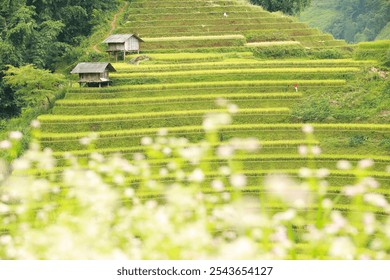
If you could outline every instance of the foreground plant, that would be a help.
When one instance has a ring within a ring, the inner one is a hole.
[[[140,143],[145,146],[145,154],[135,153],[130,160],[119,154],[108,156],[93,152],[86,158],[77,158],[69,154],[63,159],[55,159],[50,149],[40,150],[39,145],[33,143],[29,151],[10,165],[0,161],[0,256],[4,259],[300,259],[388,259],[390,251],[390,206],[387,198],[379,191],[379,184],[370,174],[369,169],[374,162],[368,160],[360,161],[354,170],[349,161],[339,161],[338,166],[340,172],[348,170],[356,176],[356,184],[338,188],[330,187],[326,179],[331,171],[316,166],[314,159],[322,152],[317,145],[299,146],[299,153],[307,159],[307,166],[300,169],[298,181],[284,174],[267,174],[264,180],[245,169],[242,161],[236,160],[246,153],[252,153],[260,149],[259,141],[253,138],[235,139],[220,143],[219,128],[231,123],[231,114],[239,112],[239,108],[220,98],[216,103],[226,108],[226,113],[207,114],[203,124],[207,139],[199,143],[189,143],[188,139],[169,136],[163,128],[155,138],[145,137]],[[97,135],[92,135],[79,141],[93,150]],[[307,135],[308,143],[315,143],[312,126],[303,126],[303,132]],[[16,145],[6,142],[1,142],[3,153]],[[339,207],[342,199],[345,207]]]

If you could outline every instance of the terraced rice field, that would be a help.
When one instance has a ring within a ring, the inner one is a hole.
[[[299,169],[307,164],[307,158],[296,153],[300,145],[320,145],[323,154],[313,159],[315,166],[329,168],[330,196],[340,196],[340,186],[355,183],[357,174],[352,170],[337,170],[337,161],[344,159],[356,164],[360,159],[371,158],[377,163],[367,175],[376,178],[381,185],[375,192],[390,195],[390,174],[385,171],[390,162],[390,153],[382,144],[385,139],[390,139],[390,124],[336,123],[314,123],[315,139],[308,139],[301,129],[302,125],[291,117],[291,108],[309,94],[333,90],[341,91],[351,83],[354,76],[372,62],[348,59],[316,60],[257,60],[245,46],[246,42],[261,42],[262,34],[280,34],[281,41],[295,41],[304,46],[311,47],[341,45],[346,43],[336,41],[328,35],[314,34],[308,39],[307,34],[316,33],[303,24],[264,11],[260,8],[243,4],[239,1],[156,1],[136,0],[131,2],[125,24],[118,28],[118,32],[135,32],[145,37],[144,54],[150,56],[150,60],[139,65],[124,63],[113,63],[118,72],[112,74],[113,86],[102,88],[85,88],[73,87],[63,100],[58,101],[51,114],[40,116],[42,131],[39,137],[43,146],[52,148],[59,159],[67,152],[85,158],[92,151],[79,143],[79,139],[94,132],[100,135],[94,146],[94,151],[104,154],[119,152],[129,158],[146,148],[139,143],[144,136],[155,136],[161,128],[165,128],[169,135],[186,137],[192,142],[201,141],[205,136],[202,126],[203,115],[208,112],[221,112],[225,110],[216,105],[215,100],[225,98],[239,107],[232,125],[222,127],[216,145],[237,137],[257,137],[263,148],[257,153],[237,157],[233,160],[239,163],[248,179],[248,185],[242,191],[249,195],[256,195],[262,192],[261,182],[265,175],[274,172],[288,174],[300,181]],[[173,181],[174,177],[159,175],[158,170],[166,163],[166,159],[150,159],[154,172],[150,178],[163,181]],[[231,52],[179,52],[187,49],[203,47],[212,48],[217,46],[232,47]],[[344,211],[355,211],[348,206],[349,198],[343,195],[334,208]],[[207,160],[213,170],[225,162],[210,156]],[[366,138],[365,145],[351,145],[351,139],[358,136]],[[206,175],[205,192],[211,191],[207,184],[216,174],[211,172]],[[139,178],[131,178],[129,183],[137,189]],[[139,193],[140,196],[150,197],[159,194]],[[244,51],[236,51],[235,46],[242,46]],[[223,12],[229,13],[227,19],[222,16]],[[298,84],[298,93],[294,89],[293,84]]]
[[[304,47],[323,48],[347,45],[343,41],[334,39],[331,35],[321,34],[318,30],[309,28],[305,24],[298,22],[292,18],[269,13],[259,7],[250,5],[243,1],[181,1],[177,3],[173,1],[131,1],[124,26],[118,28],[117,33],[136,33],[145,38],[144,50],[150,50],[175,48],[180,49],[231,46],[244,46],[246,42],[251,43],[269,41],[296,41]],[[192,42],[180,40],[190,37],[198,38]],[[219,40],[212,40],[211,36],[218,36]],[[237,37],[240,34],[242,38]]]
[[[51,115],[44,115],[39,118],[42,124],[41,142],[46,146],[54,149],[60,157],[63,151],[85,156],[88,152],[78,140],[94,131],[100,135],[95,147],[103,153],[124,152],[130,157],[144,148],[139,144],[142,137],[155,135],[161,127],[166,128],[169,134],[185,137],[192,141],[201,141],[204,137],[204,132],[201,126],[204,114],[208,112],[224,112],[214,103],[217,98],[224,98],[238,105],[240,109],[234,117],[233,125],[221,129],[220,141],[226,141],[235,137],[256,137],[261,140],[264,146],[257,157],[250,160],[242,158],[245,167],[259,176],[267,170],[278,170],[296,175],[300,166],[305,162],[304,158],[297,156],[297,147],[307,141],[299,123],[293,123],[290,116],[291,108],[305,95],[318,91],[345,87],[354,73],[362,70],[359,66],[368,63],[351,60],[316,60],[312,61],[294,60],[278,60],[261,61],[249,58],[245,59],[223,59],[217,62],[199,62],[162,64],[149,64],[133,65],[122,63],[113,64],[119,72],[112,75],[115,85],[111,87],[101,88],[74,88],[69,92],[64,100],[58,101]],[[385,172],[385,168],[390,162],[390,154],[381,146],[381,142],[390,136],[390,125],[358,124],[313,124],[325,158],[318,158],[318,165],[325,165],[333,170],[332,179],[334,184],[352,183],[354,172],[340,174],[335,167],[338,160],[369,157],[382,157],[373,174],[382,182],[388,184],[390,177]],[[364,135],[369,139],[364,146],[355,147],[350,145],[350,139],[356,135]],[[131,85],[136,79],[143,80],[142,84]],[[293,87],[295,83],[299,83],[299,91],[295,92]],[[185,61],[192,55],[186,54]]]

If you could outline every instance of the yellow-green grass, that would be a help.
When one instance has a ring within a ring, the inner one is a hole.
[[[176,20],[155,20],[135,21],[127,22],[122,26],[130,26],[135,28],[142,27],[155,27],[157,24],[162,29],[169,26],[192,25],[203,26],[207,27],[209,25],[213,26],[220,24],[229,25],[233,25],[238,23],[243,24],[259,24],[281,22],[291,22],[291,19],[287,18],[278,18],[274,16],[260,17],[242,17],[232,16],[227,18],[222,17],[214,18],[180,18]],[[311,30],[316,30],[315,28]]]
[[[238,164],[248,173],[253,176],[253,173],[259,170],[269,170],[274,173],[277,170],[286,170],[290,172],[298,166],[306,166],[308,161],[307,158],[290,154],[281,154],[277,155],[267,154],[258,154],[254,155],[244,155],[236,156],[232,159],[222,159],[214,157],[208,157],[204,159],[204,163],[207,163],[212,170],[216,170],[219,166],[227,164]],[[356,174],[354,170],[342,173],[337,172],[337,161],[349,159],[353,165],[357,166],[359,161],[364,158],[348,155],[324,155],[311,160],[311,164],[332,170],[335,177],[340,177],[346,175],[345,177],[351,177]],[[372,158],[375,163],[374,167],[367,171],[366,173],[379,178],[383,181],[390,181],[390,173],[386,177],[385,166],[390,163],[390,158],[374,156]],[[152,174],[158,174],[160,169],[165,167],[173,159],[175,159],[185,171],[191,172],[191,163],[177,158],[164,159],[157,159],[149,158],[148,162],[151,168]],[[145,152],[142,148],[129,150],[121,149],[121,157],[130,158],[137,152]],[[63,170],[66,161],[60,158],[69,156],[64,153],[57,153],[56,157],[60,160],[63,166],[59,166],[51,172],[55,173]],[[80,159],[84,158],[86,159],[90,157],[85,151],[79,152],[75,151],[72,155],[77,155]],[[341,189],[333,186],[331,193],[337,194],[341,193]],[[381,193],[390,194],[390,190],[384,187],[379,189]],[[263,191],[261,187],[254,188],[252,187],[246,191]],[[31,170],[30,173],[38,174],[40,170]],[[166,178],[166,176],[160,176],[160,179]],[[109,155],[115,151],[112,149]]]
[[[245,38],[240,38],[238,39],[226,39],[222,40],[218,39],[194,40],[174,41],[169,41],[167,40],[159,42],[158,41],[148,42],[143,43],[142,51],[146,51],[150,50],[171,49],[176,49],[180,48],[184,49],[187,48],[191,49],[198,48],[205,48],[228,47],[230,46],[235,47],[245,46],[246,42]]]
[[[59,101],[53,109],[53,114],[74,115],[85,115],[122,113],[143,112],[156,112],[177,110],[198,109],[203,109],[212,110],[218,107],[215,100],[219,98],[223,98],[235,103],[240,108],[261,108],[284,107],[289,107],[302,97],[302,93],[258,93],[228,94],[210,94],[206,95],[198,94],[194,96],[181,95],[179,96],[171,96],[124,98],[100,99],[67,99]]]
[[[68,92],[64,100],[87,100],[125,98],[162,97],[166,97],[170,96],[174,97],[183,96],[190,96],[207,95],[211,92],[214,94],[221,94],[228,98],[230,94],[264,94],[266,95],[276,93],[285,93],[293,95],[295,91],[292,86],[283,86],[265,87],[261,86],[247,87],[238,85],[236,86],[232,86],[213,88],[204,87],[200,88],[183,88],[164,90],[147,90],[149,89],[141,90],[122,90],[106,92],[84,92],[76,91]],[[332,88],[332,90],[341,90],[344,86],[330,86],[326,87],[306,87],[305,91],[299,91],[299,93],[310,94],[319,92],[323,92]]]
[[[235,81],[199,82],[177,83],[158,84],[138,85],[124,85],[112,87],[100,88],[72,88],[71,92],[112,92],[124,90],[128,91],[147,90],[159,90],[182,89],[192,88],[197,89],[206,87],[211,89],[215,88],[219,88],[235,86],[248,87],[256,87],[261,86],[265,87],[280,86],[285,86],[297,84],[301,87],[321,86],[325,86],[329,87],[334,86],[342,86],[346,84],[346,81],[341,79],[323,79],[319,80],[272,80],[250,81]]]
[[[246,32],[251,30],[274,29],[290,29],[307,28],[304,24],[296,22],[275,22],[273,23],[245,24],[223,25],[218,24],[214,25],[209,25],[205,26],[201,25],[195,26],[191,25],[183,26],[167,26],[162,28],[161,26],[147,27],[122,27],[118,28],[118,33],[131,33],[129,32],[137,33],[142,36],[149,37],[154,37],[158,34],[180,34],[180,36],[184,36],[185,33],[189,36],[194,33],[198,33],[202,32],[207,35],[211,30],[212,32],[219,31],[228,31],[232,33],[242,32]]]
[[[262,141],[258,141],[261,148],[260,152],[263,153],[264,149],[272,147],[273,148],[287,149],[292,147],[296,153],[298,145],[318,145],[321,143],[317,140],[311,140],[301,139],[299,140],[278,140]],[[131,154],[139,152],[145,152],[148,147],[140,145],[136,145],[129,147],[122,147],[108,148],[94,149],[94,152],[99,153],[105,155],[115,154],[119,153],[123,155],[127,154]],[[83,158],[90,157],[91,152],[90,148],[86,150],[70,150],[66,152],[56,151],[58,152],[53,152],[53,156],[58,157],[56,158],[64,157],[68,154],[79,157]],[[193,147],[198,145],[193,143],[188,143],[182,146],[185,147]],[[221,141],[217,143],[211,143],[210,146],[213,147],[223,144]]]
[[[295,45],[301,45],[301,43],[296,41],[267,41],[265,42],[251,42],[246,44],[246,46],[251,47],[272,46],[278,46]]]
[[[291,132],[293,138],[293,132],[300,132],[302,125],[294,123],[292,124],[281,124],[277,123],[273,124],[246,124],[235,124],[221,128],[221,133],[239,131],[257,132],[260,134],[266,132],[283,132],[281,133]],[[342,124],[315,124],[313,125],[318,133],[331,131],[336,132],[364,132],[373,133],[390,134],[390,130],[389,125],[381,124],[349,124],[344,123]],[[101,138],[106,138],[124,136],[141,136],[145,135],[154,136],[159,130],[159,128],[139,128],[141,129],[125,130],[103,131],[99,133]],[[48,133],[42,132],[39,137],[45,140],[76,140],[89,135],[90,131],[83,131],[85,132],[65,133]],[[184,126],[182,127],[167,127],[166,129],[170,134],[177,135],[204,134],[202,126]]]
[[[62,115],[42,115],[38,117],[39,121],[43,123],[53,123],[60,124],[69,122],[75,124],[75,122],[89,122],[102,121],[100,122],[108,121],[122,121],[132,119],[143,119],[160,118],[178,116],[203,115],[207,113],[221,113],[226,112],[226,109],[216,109],[212,111],[204,110],[173,111],[159,112],[150,112],[146,114],[143,113],[125,114],[93,115],[89,116],[81,115],[74,116]],[[289,113],[289,108],[261,108],[259,109],[239,109],[239,114],[246,114],[265,113],[263,114],[272,113]]]
[[[295,168],[288,169],[268,169],[250,170],[240,171],[240,173],[246,175],[248,186],[259,186],[266,175],[275,173],[279,174],[282,172],[289,175],[291,177],[302,180],[302,179],[299,175],[300,170]],[[332,185],[338,186],[339,185],[353,184],[356,180],[356,172],[352,170],[329,170],[329,175],[326,180]],[[151,192],[149,188],[147,190],[138,188],[143,179],[142,177],[132,176],[127,179],[126,185],[135,189],[136,192],[141,192],[140,195],[146,191],[152,197],[158,195],[159,191]],[[376,171],[370,171],[365,173],[366,175],[374,178],[380,183],[387,185],[390,179],[390,175],[388,172]],[[149,178],[152,180],[157,180],[162,183],[175,182],[176,178],[175,175],[162,176],[157,174],[152,174]],[[205,183],[204,181],[205,191],[209,191],[211,180],[220,176],[220,174],[216,172],[207,172],[205,175]],[[27,174],[34,174],[39,175],[43,170],[36,170],[32,169],[27,172]],[[242,190],[246,192],[258,192],[262,189],[259,187],[250,189]],[[346,210],[350,209],[348,203],[340,204],[339,208]],[[278,208],[278,205],[268,205],[270,211],[274,208]],[[63,168],[58,168],[57,170],[53,170],[52,173],[60,173]],[[336,188],[336,196],[338,190]],[[51,172],[46,172],[46,175]],[[343,199],[348,200],[348,197]],[[308,208],[315,207],[314,205]]]
[[[317,142],[311,141],[285,141],[262,141],[260,144],[262,148],[257,152],[246,155],[237,155],[232,158],[227,159],[223,159],[215,157],[208,157],[203,160],[210,164],[212,170],[226,164],[239,164],[245,170],[272,169],[293,169],[299,166],[307,166],[308,162],[308,158],[297,154],[297,145],[308,144],[314,145]],[[366,156],[349,154],[322,154],[312,159],[311,166],[315,163],[316,168],[325,168],[337,170],[337,163],[341,160],[348,160],[353,166],[357,166],[358,162],[366,158]],[[161,152],[148,153],[147,150],[151,149],[144,146],[135,146],[133,147],[110,148],[102,149],[96,149],[95,152],[107,155],[119,153],[126,158],[132,158],[135,153],[144,153],[157,156],[158,157],[162,156]],[[390,163],[390,156],[371,155],[370,157],[376,164],[369,170],[384,172]],[[154,159],[149,157],[148,162],[152,168],[163,168],[172,158],[160,159]],[[70,151],[71,154],[80,158],[90,158],[90,151],[86,150]],[[191,168],[191,164],[177,158],[176,161],[181,162],[181,167]],[[56,152],[55,155],[59,160],[66,155],[64,152]],[[272,149],[272,155],[265,150]],[[193,145],[185,145],[185,147],[189,147]]]
[[[367,124],[314,124],[317,139],[321,140],[321,145],[326,153],[353,154],[384,155],[390,154],[390,152],[385,152],[384,148],[380,146],[381,141],[390,135],[389,125]],[[226,140],[235,137],[256,137],[263,141],[288,140],[302,140],[304,136],[301,130],[302,124],[287,124],[279,123],[267,124],[255,123],[253,124],[247,123],[241,124],[234,124],[227,127],[222,127],[220,136],[221,140]],[[133,145],[138,146],[142,137],[147,136],[154,136],[159,130],[159,128],[137,128],[139,129],[122,130],[124,129],[99,132],[99,139],[96,143],[96,148],[119,147],[128,147]],[[55,151],[82,150],[83,146],[79,142],[80,138],[88,136],[91,130],[80,132],[74,132],[52,133],[41,132],[40,137],[41,142],[46,146],[54,148]],[[174,135],[179,137],[184,136],[191,141],[199,141],[203,139],[205,135],[202,126],[167,127],[168,135]],[[349,139],[355,135],[366,135],[371,138],[364,145],[356,147],[349,146]],[[68,127],[64,129],[68,132]]]
[[[182,1],[178,2],[172,1],[137,1],[131,2],[131,8],[134,9],[146,8],[150,7],[154,8],[159,7],[171,7],[180,5],[184,6],[199,7],[207,6],[205,7],[211,7],[229,4],[230,5],[235,5],[239,4],[235,1],[218,0],[208,1],[198,1],[194,0],[196,1]]]
[[[104,105],[104,106],[127,105],[134,105],[145,104],[145,103],[153,105],[165,103],[173,104],[177,103],[186,102],[197,101],[201,102],[206,100],[208,101],[212,100],[213,101],[219,98],[225,98],[231,101],[250,99],[288,99],[292,98],[293,99],[302,97],[302,93],[273,93],[263,94],[253,93],[249,94],[243,93],[245,94],[229,94],[228,96],[225,94],[212,94],[192,96],[175,96],[153,97],[124,98],[105,99],[83,100],[74,100],[68,99],[60,100],[56,102],[56,107],[92,106],[99,106]]]
[[[173,126],[180,127],[188,125],[202,124],[204,114],[209,112],[214,113],[227,111],[224,109],[202,109],[198,110],[167,111],[161,112],[123,113],[103,115],[81,115],[77,116],[67,115],[44,115],[39,117],[41,124],[41,128],[43,132],[72,132],[85,131],[106,132],[112,130],[119,130],[136,129],[146,127],[153,127],[158,128],[164,126]],[[257,122],[267,123],[284,122],[289,117],[290,111],[288,108],[247,108],[239,110],[235,115],[235,119],[238,123]]]
[[[268,28],[256,29],[258,28],[233,32],[235,33],[239,33],[245,36],[248,42],[263,40],[275,41],[281,40],[292,39],[296,36],[311,35],[316,35],[321,34],[319,30],[310,28],[305,28],[300,27],[296,28],[282,29]],[[208,32],[203,31],[193,32],[189,35],[187,31],[175,32],[176,36],[183,36],[187,35],[196,36],[203,36],[207,33],[208,36],[217,35],[228,35],[233,33],[229,30],[223,30],[215,31],[210,29],[206,31]],[[153,33],[153,37],[158,37],[171,36],[171,33],[167,32],[162,29],[158,32]]]
[[[363,49],[389,49],[390,47],[390,40],[377,40],[379,41],[369,42],[362,42],[358,44],[358,48]]]
[[[179,53],[167,54],[161,53],[157,54],[148,54],[148,56],[151,60],[155,60],[169,62],[171,63],[176,61],[180,62],[193,61],[199,62],[200,61],[220,61],[224,58],[223,54],[213,53]],[[139,56],[137,55],[132,55],[127,57],[128,58],[133,58]]]
[[[274,68],[291,67],[295,68],[300,67],[330,67],[334,68],[343,67],[361,67],[367,65],[371,65],[375,63],[375,61],[363,60],[365,61],[360,61],[349,59],[328,59],[308,60],[303,59],[297,60],[298,59],[270,60],[263,60],[236,58],[237,59],[232,58],[230,59],[224,59],[223,61],[215,62],[202,62],[192,63],[170,64],[160,64],[156,65],[152,64],[142,64],[136,65],[125,63],[113,63],[113,65],[118,72],[118,73],[133,72],[139,73],[140,72],[150,72],[165,71],[169,72],[174,71],[200,70],[217,69],[240,69],[263,68]],[[157,54],[151,54],[152,58],[158,59],[158,56],[154,56]],[[247,54],[251,56],[251,53]]]
[[[226,40],[237,39],[241,40],[246,38],[242,35],[238,34],[234,35],[228,35],[200,36],[189,36],[169,37],[158,37],[154,38],[144,37],[142,38],[146,43],[151,42],[155,42],[174,41],[181,41],[179,42],[186,41],[209,40]]]
[[[307,73],[311,74],[320,73],[355,73],[361,70],[357,67],[323,67],[307,68],[301,67],[297,68],[291,67],[287,68],[279,68],[255,68],[247,69],[243,68],[239,69],[223,69],[201,70],[192,70],[176,72],[171,72],[167,71],[161,72],[137,73],[122,73],[120,72],[111,74],[111,78],[116,78],[149,77],[156,77],[173,76],[178,77],[185,76],[206,75],[229,74],[243,74],[247,75],[251,74],[278,73],[276,74],[289,73]]]

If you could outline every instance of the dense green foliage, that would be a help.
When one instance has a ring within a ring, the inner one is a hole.
[[[89,0],[71,0],[67,1],[57,0],[0,0],[0,120],[16,116],[20,113],[22,108],[31,103],[22,98],[15,86],[11,87],[3,82],[3,78],[6,65],[19,66],[30,64],[42,69],[54,70],[57,63],[65,56],[72,53],[75,46],[90,35],[93,27],[103,18],[106,12],[115,8],[119,1]],[[46,72],[44,79],[57,79]],[[21,91],[21,83],[17,86]],[[27,69],[32,70],[32,67]]]
[[[5,72],[4,83],[14,91],[15,102],[18,107],[37,106],[39,102],[44,98],[48,105],[51,105],[51,100],[55,93],[55,91],[59,89],[64,82],[64,77],[59,74],[52,74],[47,70],[37,69],[32,64],[19,67],[9,66]]]
[[[299,13],[300,12],[307,6],[310,4],[311,0],[251,0],[251,3],[263,6],[266,10],[273,12],[277,11],[281,11],[285,13],[290,15]]]
[[[331,0],[324,1],[320,0],[313,0],[312,5],[301,14],[300,19],[309,23],[311,26],[319,28],[324,31],[332,34],[335,38],[344,39],[349,42],[354,42],[371,41],[377,39],[389,39],[389,28],[388,24],[390,20],[390,2],[387,0]]]

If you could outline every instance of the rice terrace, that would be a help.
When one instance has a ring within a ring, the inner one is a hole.
[[[350,44],[281,12],[272,12],[243,0],[134,0],[118,2],[108,10],[106,19],[101,21],[70,55],[57,60],[49,76],[58,75],[46,90],[43,85],[29,90],[39,92],[39,102],[34,104],[35,111],[21,110],[22,121],[5,120],[0,127],[0,259],[288,259],[390,259],[390,39]],[[22,91],[28,83],[17,83],[18,67],[32,62],[15,65],[8,61],[2,77],[12,90]],[[132,48],[122,52],[120,43]],[[30,66],[30,71],[43,71]]]

